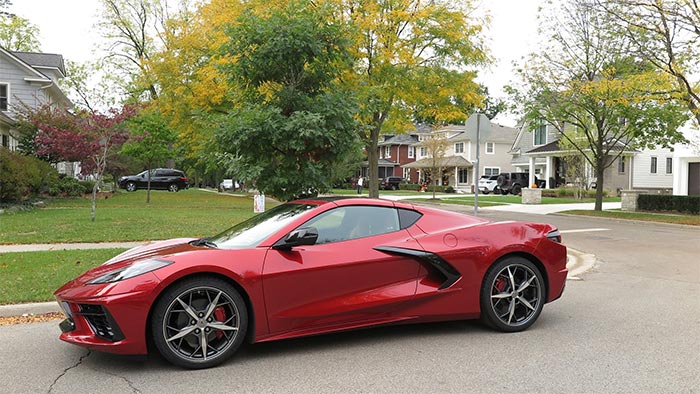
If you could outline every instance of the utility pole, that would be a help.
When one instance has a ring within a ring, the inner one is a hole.
[[[477,127],[476,128],[476,159],[475,163],[474,184],[474,216],[478,215],[478,202],[479,190],[478,183],[479,177],[480,145],[480,118],[481,114],[477,112],[476,115],[477,119],[476,120]],[[466,127],[466,120],[465,125]]]

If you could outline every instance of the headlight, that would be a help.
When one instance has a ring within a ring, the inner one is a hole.
[[[91,284],[100,284],[116,282],[127,279],[149,272],[156,270],[174,263],[172,261],[153,259],[149,259],[145,260],[139,261],[127,267],[109,272],[86,283]]]

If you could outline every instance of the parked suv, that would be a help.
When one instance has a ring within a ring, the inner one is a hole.
[[[183,171],[172,169],[159,168],[152,169],[150,175],[151,189],[160,189],[167,190],[171,192],[176,192],[181,189],[185,189],[189,187],[188,181]],[[120,177],[119,182],[119,187],[130,192],[136,191],[138,189],[146,189],[148,186],[148,169],[136,175]]]
[[[478,185],[479,191],[485,194],[489,194],[490,192],[494,192],[495,187],[496,189],[497,183],[498,175],[484,175],[478,180]]]
[[[388,178],[380,179],[379,186],[380,189],[389,190],[398,190],[399,188],[400,183],[405,182],[404,178],[400,177],[386,177]]]
[[[496,186],[494,189],[495,194],[499,192],[504,195],[510,193],[516,195],[520,195],[522,187],[529,187],[528,183],[529,181],[529,173],[522,172],[518,173],[502,173],[498,175]],[[535,177],[535,182],[538,186],[540,183],[537,177]]]

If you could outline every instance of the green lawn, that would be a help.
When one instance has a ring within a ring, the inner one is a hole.
[[[0,304],[49,301],[53,300],[53,292],[65,283],[87,270],[100,264],[125,250],[123,249],[99,249],[97,250],[69,250],[38,252],[29,252],[7,253],[0,254]]]
[[[598,211],[582,210],[563,211],[562,213],[586,216],[592,216],[609,218],[626,219],[677,224],[682,224],[700,226],[700,215],[665,214],[663,213],[637,212],[626,212],[615,210]]]
[[[0,216],[0,244],[52,243],[61,242],[104,242],[154,240],[178,237],[197,237],[213,235],[253,215],[253,201],[251,197],[214,193],[191,189],[174,193],[163,191],[152,191],[150,204],[146,204],[146,191],[139,191],[131,193],[119,192],[106,199],[97,200],[96,222],[90,222],[90,198],[58,199],[47,203],[49,207]]]

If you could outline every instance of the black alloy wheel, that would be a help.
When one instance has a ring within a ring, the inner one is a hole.
[[[246,334],[248,323],[248,315],[246,305],[242,297],[232,285],[220,279],[212,277],[197,277],[182,281],[165,290],[155,305],[151,320],[151,333],[156,347],[163,357],[172,363],[185,368],[196,369],[208,368],[220,364],[232,356],[242,344]]]
[[[482,284],[480,301],[481,309],[481,319],[490,326],[500,331],[507,332],[515,332],[524,330],[531,326],[537,319],[542,311],[546,295],[545,283],[542,274],[535,264],[522,257],[512,256],[497,262],[487,271]]]

